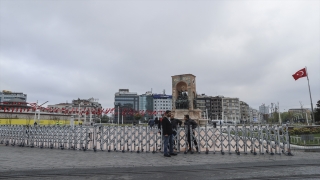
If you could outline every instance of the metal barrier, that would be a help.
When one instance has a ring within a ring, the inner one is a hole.
[[[117,126],[101,126],[97,125],[93,126],[37,126],[9,125],[2,125],[0,128],[0,144],[24,147],[53,148],[80,150],[86,151],[88,149],[96,151],[99,149],[103,151],[134,152],[151,152],[153,153],[162,151],[163,143],[161,133],[158,129],[140,126],[127,126],[123,127]],[[258,153],[262,154],[267,153],[271,155],[284,153],[291,156],[288,132],[288,126],[271,126],[267,125],[251,126],[229,126],[206,127],[197,127],[195,130],[187,127],[180,127],[174,131],[174,148],[178,152],[182,152],[186,153],[191,150],[191,153],[198,152],[205,152],[206,154],[219,152],[222,154],[228,153],[245,154],[251,153],[255,155]]]
[[[319,146],[320,144],[320,137],[315,137],[311,134],[312,135],[308,134],[310,135],[293,136],[290,136],[291,143],[293,144],[297,144],[304,145],[307,141],[310,144]]]

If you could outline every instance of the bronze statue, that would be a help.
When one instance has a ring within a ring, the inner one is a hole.
[[[182,87],[181,91],[178,91],[178,95],[177,99],[175,103],[176,109],[189,109],[189,103],[187,91],[184,91]]]

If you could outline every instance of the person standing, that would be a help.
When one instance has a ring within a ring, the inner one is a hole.
[[[177,128],[181,126],[182,125],[182,121],[178,119],[176,119],[174,118],[174,114],[171,114],[171,120],[173,129],[173,139],[174,139],[173,141],[174,147],[177,143],[175,139],[177,138],[174,138],[177,134]]]
[[[154,120],[150,118],[149,119],[148,124],[150,127],[150,129],[152,129],[154,125]]]
[[[156,117],[154,122],[156,127],[158,127],[158,123],[159,123],[158,117]]]
[[[180,127],[182,125],[182,121],[178,119],[176,119],[174,118],[174,114],[171,114],[171,118],[170,119],[172,123],[173,131],[174,129],[173,134],[176,135],[176,131],[179,125]]]
[[[165,116],[165,114],[162,114],[160,118],[159,117],[158,128],[160,131],[162,127],[161,128],[162,124],[162,121]]]
[[[164,149],[164,156],[167,157],[171,157],[172,154],[173,156],[177,155],[177,154],[173,152],[173,136],[172,123],[170,119],[171,113],[171,111],[167,110],[165,113],[165,115],[162,120],[162,127],[164,143],[163,145]],[[169,145],[169,153],[168,150],[168,143]]]
[[[193,137],[195,135],[193,130],[197,127],[197,123],[193,120],[189,118],[189,115],[184,115],[184,121],[185,119],[184,125],[186,126],[188,134],[187,132],[187,138],[189,149],[189,151],[192,151],[191,146],[191,139],[190,126],[192,129],[192,133]],[[198,148],[196,139],[194,139],[194,144],[196,147],[196,149],[198,152]]]

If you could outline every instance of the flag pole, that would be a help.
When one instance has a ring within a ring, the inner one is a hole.
[[[313,109],[313,105],[311,96],[311,92],[310,87],[308,74],[307,67],[305,67],[307,75],[308,85],[310,98],[311,104],[312,115],[313,123],[315,123],[315,121]]]

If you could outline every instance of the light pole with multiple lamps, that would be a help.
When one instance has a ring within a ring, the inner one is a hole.
[[[40,118],[41,106],[47,103],[49,101],[47,101],[45,102],[39,106],[36,106],[35,113],[34,121],[34,125],[35,125],[39,124],[40,126]],[[38,111],[38,117],[37,120],[38,118],[38,123],[36,123],[36,114]],[[37,102],[38,104],[38,101]]]

